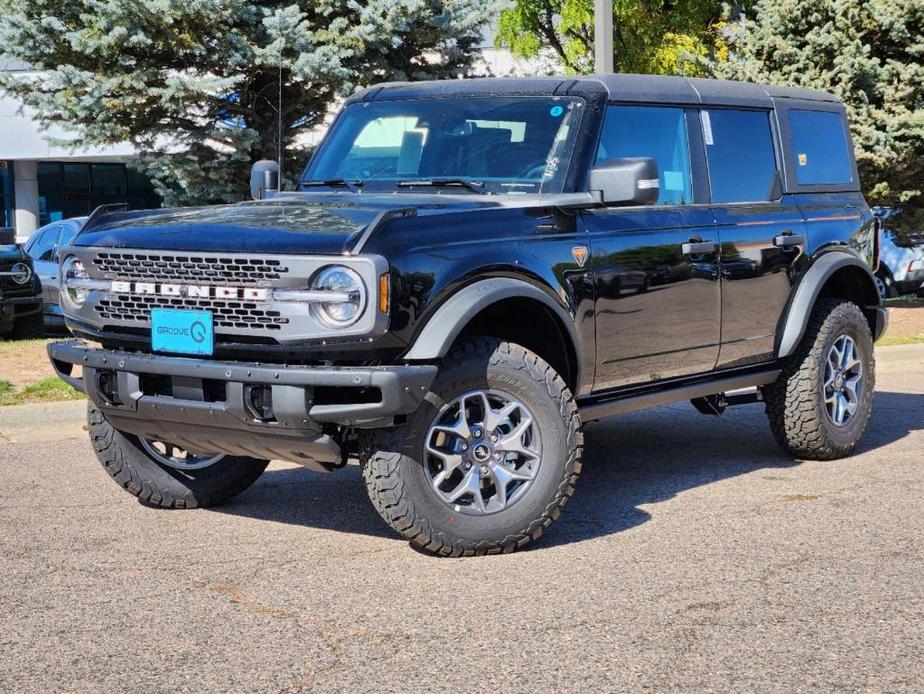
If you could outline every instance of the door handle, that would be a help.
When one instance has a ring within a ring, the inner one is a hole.
[[[698,255],[714,251],[716,247],[716,243],[712,241],[700,241],[692,239],[688,242],[681,244],[682,253],[686,255]]]
[[[804,245],[806,240],[804,235],[788,233],[784,233],[775,237],[773,240],[773,246],[780,248],[785,248],[795,246]]]

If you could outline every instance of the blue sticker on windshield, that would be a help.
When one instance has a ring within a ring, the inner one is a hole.
[[[556,105],[550,109],[550,115],[555,118],[560,117],[564,111],[564,107]]]

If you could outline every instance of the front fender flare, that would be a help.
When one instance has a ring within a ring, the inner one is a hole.
[[[792,355],[805,333],[812,310],[825,283],[838,271],[846,267],[856,267],[864,273],[870,286],[864,288],[866,292],[878,296],[874,279],[867,265],[854,255],[841,251],[830,251],[817,259],[810,267],[797,285],[777,334],[777,357],[782,358]]]
[[[430,318],[404,357],[407,361],[433,360],[444,357],[464,327],[482,310],[499,301],[512,298],[527,298],[539,301],[552,311],[562,324],[570,339],[572,348],[578,353],[578,344],[572,316],[558,303],[545,292],[528,282],[511,278],[490,278],[478,281],[459,290],[441,305]]]

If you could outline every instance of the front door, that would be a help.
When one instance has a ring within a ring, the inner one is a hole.
[[[621,157],[653,157],[659,164],[660,194],[658,205],[587,210],[581,217],[589,239],[595,287],[595,317],[597,354],[595,391],[683,376],[712,370],[719,353],[720,324],[719,238],[709,205],[695,205],[687,111],[678,107],[610,105],[604,125],[597,161]]]

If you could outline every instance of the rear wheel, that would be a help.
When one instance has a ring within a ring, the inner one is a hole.
[[[576,403],[564,382],[546,362],[519,345],[486,338],[472,338],[457,346],[446,358],[424,404],[399,427],[368,433],[363,440],[361,456],[369,497],[386,522],[414,544],[434,553],[454,556],[510,552],[539,537],[558,516],[572,494],[581,468],[582,437]]]
[[[766,410],[774,436],[785,451],[799,458],[825,460],[848,456],[858,444],[867,426],[872,406],[875,382],[875,368],[872,337],[866,318],[855,304],[839,300],[821,300],[815,307],[805,333],[795,354],[785,360],[782,374],[775,383],[764,388]]]
[[[255,482],[266,468],[268,461],[217,454],[198,455],[184,450],[170,443],[141,438],[120,431],[112,427],[98,408],[90,402],[88,409],[89,433],[98,458],[109,475],[124,489],[148,504],[165,508],[187,508],[216,506],[241,493]]]
[[[874,276],[875,283],[880,296],[882,299],[891,298],[897,296],[897,291],[894,285],[894,280],[889,270],[882,266]]]

